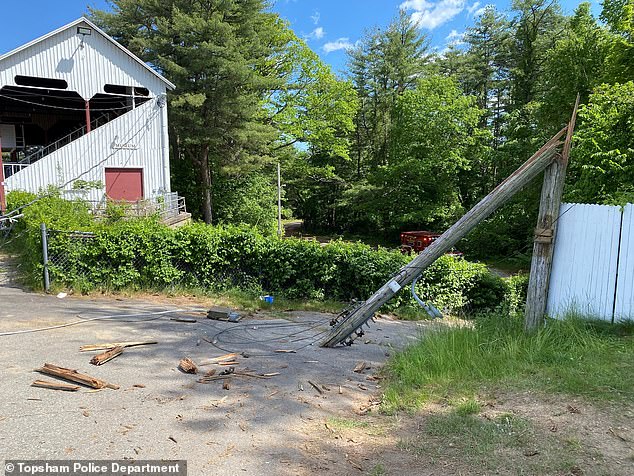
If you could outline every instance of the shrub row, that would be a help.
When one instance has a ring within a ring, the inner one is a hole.
[[[366,299],[411,259],[397,251],[371,247],[363,244],[338,241],[325,245],[312,241],[264,236],[252,228],[230,226],[214,227],[198,223],[172,230],[151,219],[121,221],[114,223],[90,223],[86,221],[87,213],[77,204],[59,205],[60,198],[45,199],[26,209],[25,226],[30,237],[25,243],[22,254],[34,277],[41,276],[40,254],[38,238],[39,222],[43,221],[64,231],[87,230],[94,232],[94,238],[86,239],[71,233],[53,233],[49,241],[49,253],[59,265],[51,264],[51,273],[55,283],[85,292],[95,289],[163,289],[174,285],[219,290],[235,287],[256,293],[280,294],[290,299],[334,299],[339,300]],[[425,272],[418,281],[417,290],[422,299],[430,301],[443,310],[453,313],[472,313],[495,308],[501,305],[516,306],[522,287],[491,274],[483,264],[470,262],[453,256],[444,256]],[[402,290],[390,304],[390,308],[415,305],[408,290]],[[56,216],[55,206],[67,214],[63,220]]]

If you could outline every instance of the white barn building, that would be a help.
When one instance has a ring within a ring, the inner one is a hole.
[[[166,92],[175,86],[84,17],[0,56],[0,138],[4,159],[5,191],[21,190],[36,192],[56,185],[67,197],[77,196],[91,201],[151,199],[170,192],[170,176]]]

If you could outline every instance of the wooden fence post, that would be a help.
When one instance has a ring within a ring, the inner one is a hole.
[[[547,167],[544,173],[544,179],[541,193],[540,208],[534,238],[534,242],[525,313],[525,331],[535,331],[542,323],[546,310],[556,231],[564,185],[579,101],[578,94],[571,119],[567,127],[567,131],[562,154]]]

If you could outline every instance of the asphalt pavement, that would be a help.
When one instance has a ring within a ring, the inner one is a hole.
[[[59,297],[29,292],[16,285],[5,264],[0,265],[0,459],[187,459],[190,475],[320,474],[329,467],[319,457],[319,435],[314,434],[315,423],[336,417],[355,416],[381,394],[380,382],[371,377],[392,351],[416,339],[424,327],[415,323],[378,319],[354,345],[332,349],[319,348],[316,341],[328,331],[332,314],[289,312],[273,320],[265,313],[255,314],[235,323],[208,320],[196,305],[185,307],[127,298]],[[33,371],[47,362],[79,371],[120,386],[120,390],[83,388],[76,393],[31,387],[35,379],[56,380]],[[86,343],[156,340],[158,344],[125,349],[122,355],[99,367],[88,363],[94,353],[81,353],[78,348]],[[234,369],[253,374],[275,374],[268,378],[238,377],[198,384],[197,379],[214,368],[217,375],[229,366],[199,364],[228,352],[239,353]],[[199,365],[199,375],[186,374],[177,369],[180,358],[189,357]],[[352,371],[360,361],[370,367],[361,373]],[[174,317],[195,318],[195,323],[173,321]],[[33,333],[34,329],[63,326]]]

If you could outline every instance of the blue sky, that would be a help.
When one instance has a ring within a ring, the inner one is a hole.
[[[397,15],[400,7],[404,7],[418,22],[422,31],[428,36],[433,47],[441,49],[460,36],[468,26],[472,25],[479,10],[489,3],[494,3],[501,12],[509,8],[510,0],[403,0],[274,0],[273,9],[288,21],[296,33],[306,39],[310,47],[315,51],[338,72],[344,71],[346,57],[345,50],[362,36],[365,30],[374,26],[385,26]],[[63,25],[86,13],[88,7],[107,8],[106,0],[23,0],[2,2],[2,26],[0,30],[0,53],[6,52]],[[560,0],[564,11],[570,14],[581,0]],[[593,0],[593,10],[597,13],[601,10],[598,0]]]

